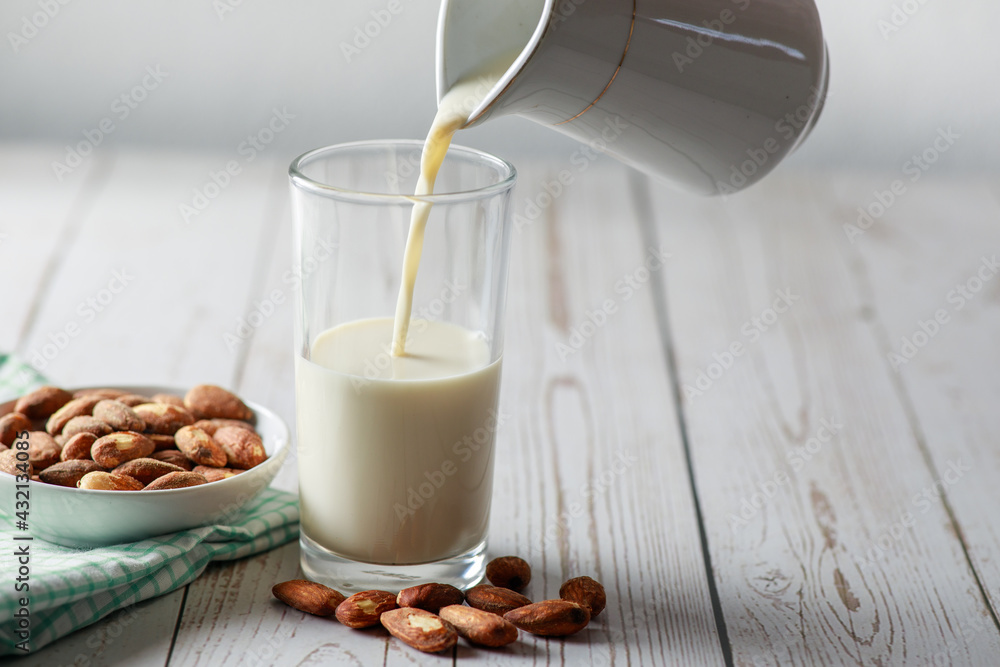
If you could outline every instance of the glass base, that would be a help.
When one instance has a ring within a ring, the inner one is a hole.
[[[301,567],[307,579],[329,586],[348,595],[361,591],[375,589],[396,592],[404,588],[423,583],[440,583],[449,584],[464,590],[478,583],[484,577],[486,561],[486,540],[467,552],[445,560],[415,565],[387,565],[358,562],[346,559],[331,552],[300,533]]]

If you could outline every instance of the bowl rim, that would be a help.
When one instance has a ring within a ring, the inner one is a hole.
[[[109,495],[127,498],[148,497],[160,494],[197,494],[204,487],[211,485],[215,489],[219,489],[221,484],[234,483],[244,484],[248,482],[247,478],[240,479],[241,475],[234,475],[233,477],[185,488],[130,491],[122,491],[93,489],[82,489],[33,481],[29,481],[30,488],[36,489],[42,486],[47,492],[58,493],[68,493],[101,496]],[[244,472],[251,473],[256,470],[263,470],[268,463],[279,458],[284,461],[290,448],[290,433],[287,423],[279,414],[267,407],[240,397],[256,416],[263,412],[279,426],[278,438],[273,451],[263,463]],[[73,388],[65,388],[66,391],[73,392],[91,389],[109,389],[126,391],[142,395],[149,395],[157,393],[168,393],[184,397],[188,390],[164,385],[145,385],[103,384]],[[17,398],[0,403],[0,416],[11,413]],[[9,475],[0,474],[0,478],[16,479]],[[271,485],[271,481],[259,490]],[[265,452],[268,445],[265,441]]]

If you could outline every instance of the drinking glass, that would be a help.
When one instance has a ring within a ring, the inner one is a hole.
[[[301,524],[301,565],[306,577],[342,590],[398,589],[430,580],[467,588],[483,576],[493,480],[495,436],[501,421],[497,409],[503,342],[512,192],[517,172],[507,161],[479,151],[453,145],[440,169],[434,196],[415,197],[422,143],[414,141],[369,141],[319,148],[296,158],[289,168],[294,222],[296,410]],[[403,255],[414,203],[432,204],[415,285],[406,359],[392,356],[388,338],[402,277]],[[400,377],[399,363],[436,369],[426,375]],[[464,362],[445,372],[454,354]]]

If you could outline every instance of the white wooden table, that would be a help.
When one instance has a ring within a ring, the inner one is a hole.
[[[500,432],[490,552],[521,554],[534,565],[533,598],[554,597],[564,578],[587,573],[606,584],[609,608],[582,633],[565,641],[524,638],[503,652],[460,647],[446,657],[420,655],[378,631],[360,632],[290,610],[270,598],[271,584],[298,576],[298,544],[234,563],[215,565],[186,588],[112,616],[14,664],[49,665],[463,664],[660,665],[1000,665],[1000,408],[1000,282],[994,262],[1000,251],[1000,190],[996,177],[925,175],[851,243],[844,228],[901,174],[799,173],[791,166],[729,201],[694,199],[671,192],[603,158],[581,173],[566,154],[544,163],[519,162],[502,405],[509,419]],[[58,184],[50,166],[60,147],[6,147],[0,153],[0,346],[31,358],[74,322],[80,331],[45,362],[44,372],[59,384],[216,382],[293,419],[290,226],[285,179],[286,155],[256,159],[187,225],[178,211],[231,156],[100,151]],[[245,343],[227,345],[225,335],[276,289],[287,297]],[[566,168],[575,182],[550,204],[543,186]],[[294,457],[275,484],[295,490]],[[116,271],[129,277],[121,293],[104,292]],[[896,363],[904,336],[913,345],[905,364]]]

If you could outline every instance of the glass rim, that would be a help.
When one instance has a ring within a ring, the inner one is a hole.
[[[422,150],[424,142],[419,140],[365,140],[329,145],[307,151],[294,159],[287,170],[292,185],[316,195],[342,200],[364,203],[412,204],[419,201],[436,204],[458,203],[487,198],[511,189],[517,181],[517,171],[510,162],[487,152],[460,145],[451,145],[445,159],[454,154],[473,157],[496,166],[502,178],[499,182],[481,188],[421,196],[410,194],[397,194],[361,191],[320,182],[305,175],[302,170],[305,163],[324,153],[349,149],[389,146],[405,146]]]

